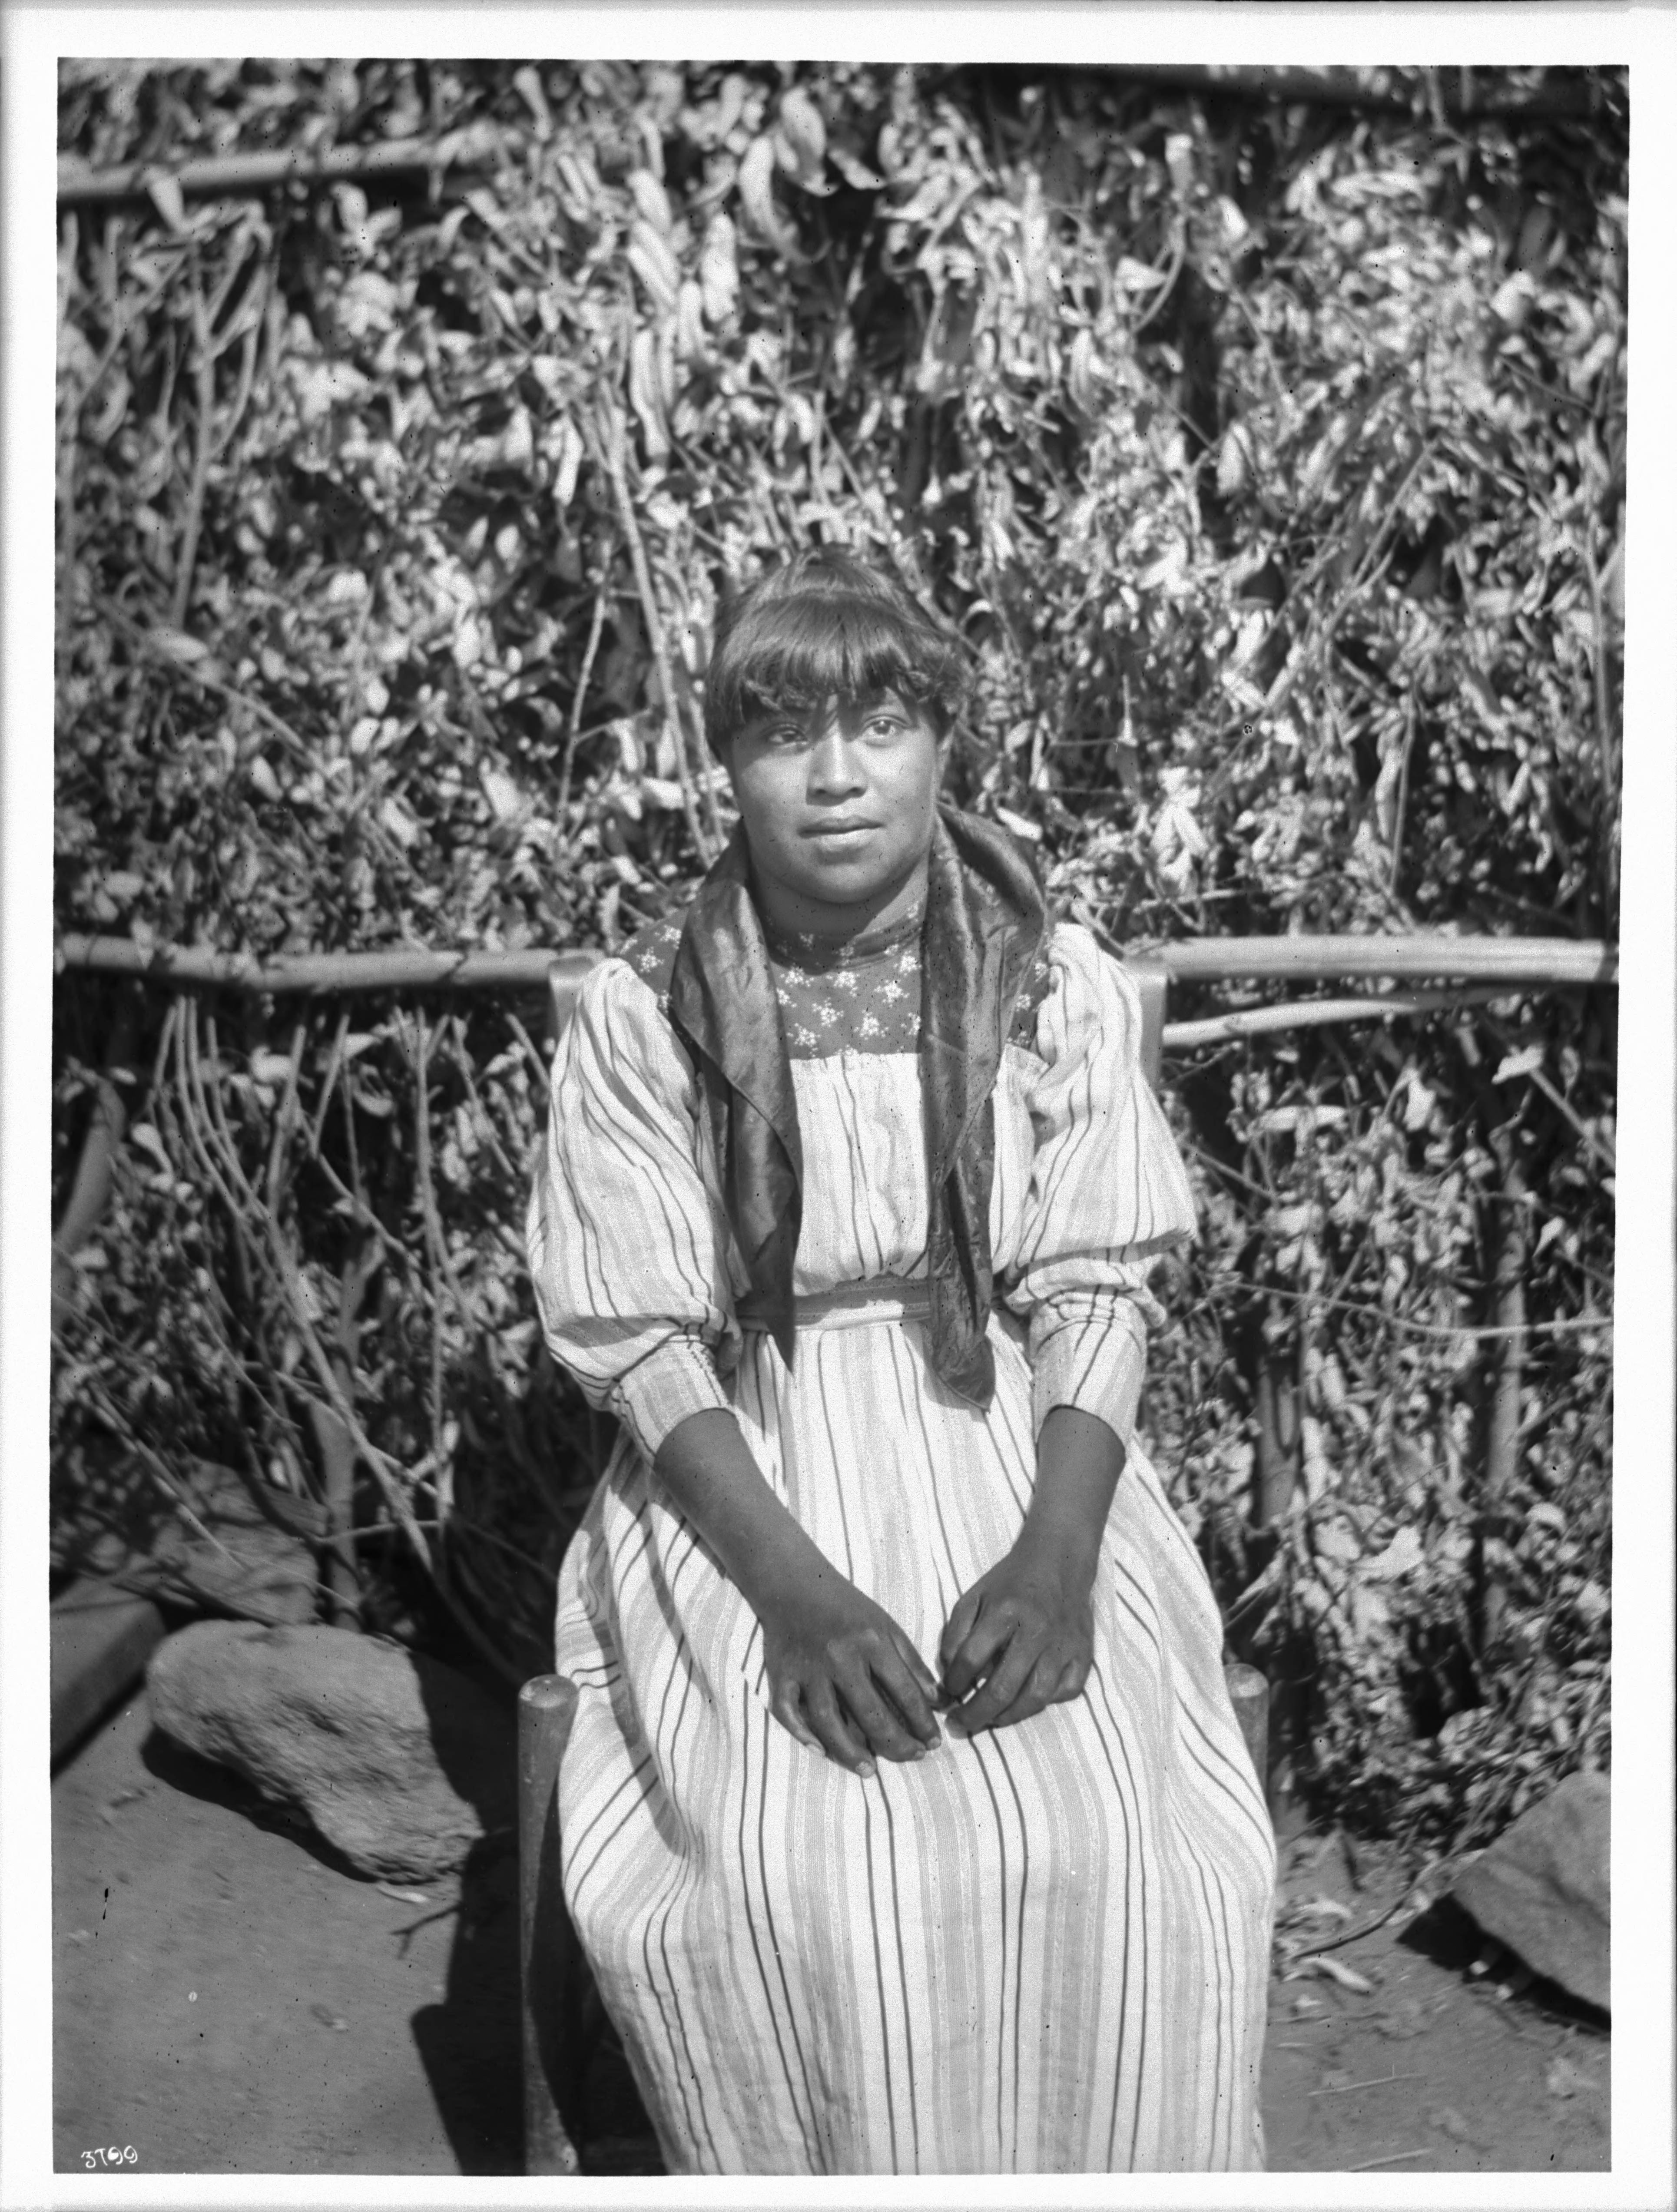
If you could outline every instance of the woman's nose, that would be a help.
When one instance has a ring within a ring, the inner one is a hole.
[[[863,787],[864,781],[856,755],[835,715],[821,731],[811,753],[810,773],[811,790],[824,797],[853,793]]]

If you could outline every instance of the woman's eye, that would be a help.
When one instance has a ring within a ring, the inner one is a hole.
[[[888,712],[882,712],[869,717],[866,726],[866,735],[878,741],[887,741],[896,737],[903,726],[899,717]]]

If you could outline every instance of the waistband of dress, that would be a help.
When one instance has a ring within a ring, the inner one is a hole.
[[[794,1325],[798,1330],[872,1324],[900,1320],[927,1321],[931,1313],[931,1291],[928,1279],[884,1275],[841,1285],[828,1292],[794,1299]],[[736,1307],[736,1318],[742,1331],[766,1333],[771,1324],[756,1301],[747,1296]]]

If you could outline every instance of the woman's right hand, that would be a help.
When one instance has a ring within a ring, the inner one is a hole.
[[[666,1436],[655,1455],[654,1473],[671,1501],[703,1535],[762,1625],[771,1711],[795,1738],[859,1774],[872,1775],[876,1756],[902,1762],[917,1759],[941,1740],[933,1709],[939,1695],[935,1678],[895,1620],[834,1568],[765,1480],[730,1409],[709,1408],[690,1414]]]
[[[936,1680],[899,1625],[881,1607],[825,1562],[816,1573],[799,1576],[760,1609],[771,1711],[795,1738],[860,1776],[872,1776],[876,1756],[902,1762],[917,1760],[941,1740],[933,1707],[939,1696]]]

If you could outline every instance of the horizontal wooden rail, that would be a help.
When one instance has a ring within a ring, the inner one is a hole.
[[[1310,1027],[1416,1015],[1481,1004],[1505,994],[1507,986],[1480,986],[1469,988],[1330,999],[1238,1010],[1211,1018],[1163,1024],[1162,1043],[1165,1050],[1178,1051],[1253,1036]]]
[[[1360,85],[1348,70],[1131,64],[1097,65],[1109,81],[1126,81],[1167,97],[1187,95],[1270,106],[1307,103],[1407,118],[1433,115],[1435,106],[1452,122],[1499,116],[1517,121],[1588,117],[1599,110],[1599,96],[1588,85],[1540,86],[1511,94],[1498,83],[1474,82],[1471,106],[1461,94],[1464,70],[1447,88],[1442,75],[1413,88]],[[180,163],[136,161],[99,171],[73,155],[59,160],[57,198],[61,206],[108,204],[144,198],[154,182],[168,179],[185,198],[262,193],[291,183],[307,184],[446,171],[453,167],[483,167],[480,146],[445,137],[438,141],[405,140],[315,149],[274,149],[202,157]]]
[[[1172,982],[1231,981],[1330,981],[1362,978],[1559,987],[1615,984],[1618,973],[1618,949],[1597,941],[1434,935],[1236,937],[1179,941],[1135,952],[1136,962],[1163,966]],[[270,995],[355,994],[405,989],[544,989],[555,961],[581,976],[599,956],[585,951],[556,954],[543,950],[441,952],[415,949],[291,955],[264,962],[252,956],[170,946],[144,947],[129,939],[67,934],[55,949],[55,968],[131,976],[165,986],[231,988]],[[1420,1010],[1369,1001],[1372,1013]]]
[[[1315,935],[1211,938],[1176,941],[1135,951],[1135,957],[1163,963],[1173,981],[1249,980],[1331,981],[1385,977],[1400,981],[1457,980],[1559,986],[1613,983],[1618,978],[1618,949],[1599,942],[1563,939],[1476,936],[1431,933],[1400,935]]]
[[[293,182],[307,184],[447,171],[455,166],[482,167],[475,149],[457,148],[446,139],[438,143],[408,140],[314,150],[293,148],[205,157],[179,165],[139,161],[99,172],[72,157],[63,157],[58,165],[57,197],[60,206],[106,204],[144,198],[154,182],[170,179],[185,197],[231,197],[266,191]]]
[[[1164,94],[1227,100],[1262,106],[1306,104],[1430,121],[1438,113],[1450,124],[1497,118],[1515,122],[1580,118],[1596,112],[1595,97],[1589,86],[1572,84],[1510,90],[1499,83],[1474,79],[1469,97],[1463,97],[1464,70],[1428,72],[1434,82],[1409,87],[1360,85],[1351,70],[1257,66],[1093,64],[1093,72],[1111,81],[1125,81]]]
[[[130,939],[70,934],[55,950],[55,968],[131,976],[167,987],[235,988],[263,995],[351,994],[409,989],[544,990],[552,968],[574,965],[579,980],[600,956],[592,952],[556,953],[543,950],[439,952],[417,949],[292,955],[265,962],[251,956],[169,946],[143,947]]]

